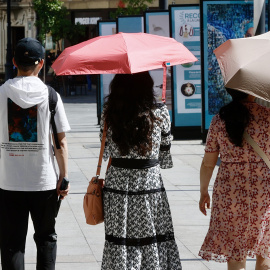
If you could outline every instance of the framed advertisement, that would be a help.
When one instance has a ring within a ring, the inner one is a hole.
[[[114,74],[100,74],[99,77],[99,85],[97,89],[97,105],[98,123],[100,122],[100,118],[104,103],[104,100],[109,93],[109,87],[110,83],[114,76]],[[105,36],[109,35],[116,34],[116,21],[98,21],[98,30],[99,36]]]
[[[117,29],[117,33],[121,32],[130,33],[135,33],[144,32],[144,20],[143,16],[135,15],[131,15],[133,16],[119,16],[116,21]]]
[[[186,46],[198,59],[199,61],[192,63],[175,66],[172,68],[173,94],[173,115],[174,137],[184,139],[197,139],[201,138],[201,81],[200,42],[200,14],[199,5],[195,4],[188,5],[173,5],[169,7],[170,13],[170,24],[171,36],[179,42]]]
[[[223,0],[219,1],[209,0],[201,0],[201,24],[204,31],[201,31],[202,63],[202,122],[203,140],[205,141],[208,129],[210,125],[213,116],[218,113],[220,108],[232,100],[225,90],[220,69],[217,60],[213,51],[228,39],[248,37],[254,35],[253,22],[253,0],[237,0],[233,1]]]
[[[109,35],[116,34],[117,31],[116,26],[116,21],[98,21],[98,30],[99,36],[105,36]]]
[[[169,11],[167,10],[160,10],[162,11],[157,10],[153,10],[151,11],[146,11],[144,14],[144,29],[146,33],[148,33],[166,37],[170,37],[170,33],[169,16]]]
[[[167,37],[170,37],[169,10],[163,10],[161,11],[157,10],[152,11],[146,11],[144,14],[144,28],[146,33]],[[157,100],[157,102],[162,102],[162,97],[163,75],[163,69],[151,70],[150,74],[154,81],[154,89]],[[171,67],[168,67],[166,87],[166,102],[172,121],[172,101],[171,78]]]

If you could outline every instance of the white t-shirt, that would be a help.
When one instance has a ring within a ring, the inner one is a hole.
[[[52,148],[52,143],[48,94],[48,88],[38,77],[32,76],[27,77],[17,77],[8,81],[0,87],[0,151],[0,188],[5,190],[20,191],[41,191],[55,189],[57,180],[57,173],[55,161]],[[56,108],[55,121],[57,129],[57,133],[66,132],[71,130],[65,113],[63,104],[60,96],[58,94],[58,100]]]

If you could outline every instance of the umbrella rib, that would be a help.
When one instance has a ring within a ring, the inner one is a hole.
[[[263,57],[263,56],[268,54],[268,52],[266,52],[263,54],[255,57],[257,58],[255,59],[250,60],[248,63],[243,64],[239,67],[238,71],[245,67],[246,66],[252,63],[258,59]],[[227,81],[227,83],[233,79],[236,75],[238,72],[237,72],[231,76]],[[223,64],[224,63],[220,63],[218,64],[222,66]]]
[[[129,57],[128,52],[128,47],[124,36],[122,32],[121,34],[123,38],[126,49],[126,54],[128,61],[130,69],[131,72],[131,66]]]

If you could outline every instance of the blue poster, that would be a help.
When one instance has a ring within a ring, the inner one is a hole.
[[[196,56],[199,61],[176,66],[173,67],[173,89],[174,97],[173,101],[174,119],[174,123],[175,127],[201,127],[201,73],[200,50],[201,49],[200,42],[200,14],[199,5],[180,5],[178,6],[170,6],[171,20],[171,27],[172,37],[184,45]]]
[[[137,16],[133,15],[135,16],[119,16],[117,19],[117,32],[132,33],[137,33],[144,32],[144,21],[142,16]]]
[[[254,35],[253,22],[253,1],[247,0],[241,1],[202,1],[202,25],[204,30],[203,33],[203,64],[204,76],[203,78],[204,108],[203,112],[204,116],[204,124],[203,129],[207,130],[209,127],[213,116],[219,112],[220,108],[228,103],[231,99],[225,90],[222,75],[216,58],[213,51],[228,39],[249,37]]]

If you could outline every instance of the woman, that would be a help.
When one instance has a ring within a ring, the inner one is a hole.
[[[221,161],[213,189],[211,217],[209,230],[199,253],[202,258],[208,260],[214,260],[218,262],[228,262],[228,270],[236,270],[245,269],[247,256],[256,257],[256,270],[262,270],[270,269],[270,227],[269,223],[270,217],[270,170],[261,158],[243,138],[244,130],[250,135],[269,157],[270,153],[270,110],[254,102],[254,97],[233,89],[226,89],[232,97],[232,102],[221,108],[220,113],[214,117],[209,128],[204,157],[202,162],[200,174],[200,187],[201,195],[199,205],[201,212],[206,216],[206,208],[210,208],[210,198],[208,192],[209,182],[219,154]]]
[[[160,106],[156,104],[153,89],[153,81],[148,72],[132,74],[119,74],[115,76],[110,85],[110,93],[104,107],[104,113],[101,118],[101,138],[105,120],[108,128],[106,142],[105,157],[112,156],[111,166],[106,174],[104,194],[105,234],[105,244],[102,263],[102,270],[182,270],[178,251],[174,236],[170,210],[166,194],[160,172],[160,168],[172,168],[172,162],[169,149],[171,144],[170,125],[170,118],[166,106]]]

